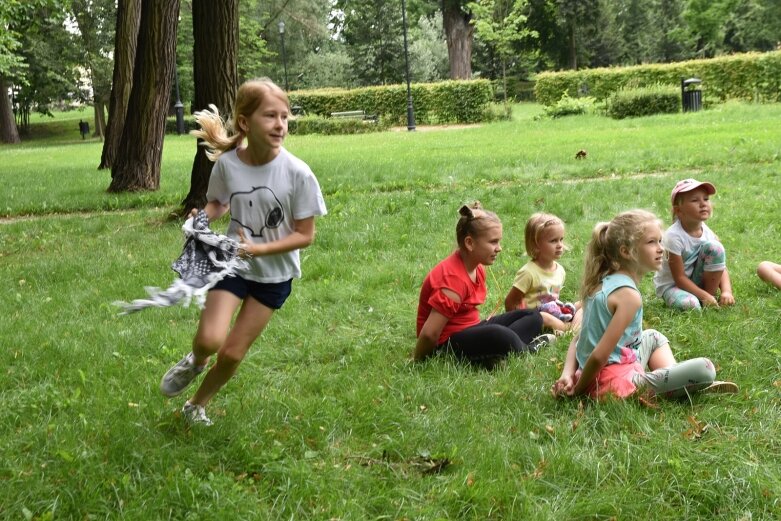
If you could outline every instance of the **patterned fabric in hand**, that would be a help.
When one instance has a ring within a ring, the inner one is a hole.
[[[197,215],[188,219],[182,227],[186,240],[182,254],[172,264],[172,268],[179,276],[165,291],[155,287],[145,288],[150,297],[146,299],[137,299],[130,302],[114,302],[123,309],[120,314],[127,314],[151,307],[165,307],[181,304],[187,307],[194,298],[199,307],[203,307],[207,291],[225,277],[233,275],[237,269],[246,269],[246,262],[238,256],[239,242],[226,236],[217,234],[210,230],[208,217],[204,211],[200,210]]]

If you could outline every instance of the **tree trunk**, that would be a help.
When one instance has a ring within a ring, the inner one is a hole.
[[[460,0],[442,0],[443,23],[447,44],[451,79],[470,79],[472,74],[471,65],[474,26],[470,23],[471,13],[463,12]]]
[[[194,110],[204,110],[211,104],[216,105],[225,118],[229,118],[232,112],[235,93],[239,85],[237,62],[238,48],[238,0],[225,0],[218,2],[211,0],[193,0],[194,68]],[[206,194],[213,163],[209,161],[202,146],[197,146],[191,173],[191,182],[190,191],[182,202],[182,211],[186,213],[193,208],[202,208],[206,203]]]
[[[177,25],[179,10],[179,0],[160,1],[156,0],[142,0],[142,7],[137,49],[133,71],[133,83],[128,103],[128,108],[116,159],[112,168],[112,180],[108,192],[148,190],[158,190],[160,180],[160,169],[166,117],[174,75]]]
[[[0,74],[0,142],[8,144],[13,144],[20,143],[20,139],[13,112],[10,100],[8,96],[8,86],[4,77]]]
[[[575,25],[574,21],[570,21],[569,26],[569,45],[570,67],[573,70],[577,70],[577,56],[576,33]]]
[[[94,109],[94,131],[92,137],[96,137],[102,139],[104,139],[106,127],[105,114],[105,96],[96,93],[93,97]]]
[[[119,0],[115,36],[115,45],[113,78],[108,113],[108,121],[99,169],[111,168],[116,158],[124,125],[128,101],[132,85],[133,65],[135,59],[141,12],[141,0]]]

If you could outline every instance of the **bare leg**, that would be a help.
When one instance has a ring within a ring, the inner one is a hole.
[[[665,344],[654,350],[649,359],[648,368],[651,371],[662,368],[670,367],[676,363],[675,359],[669,344]]]
[[[195,357],[195,365],[202,366],[208,362],[209,357],[218,351],[225,341],[234,312],[241,303],[240,299],[230,292],[222,290],[209,291],[199,322],[198,329],[192,343],[192,351]]]
[[[272,317],[274,310],[264,305],[249,296],[244,302],[240,310],[233,327],[219,350],[216,363],[211,367],[196,393],[189,401],[190,403],[205,406],[219,390],[233,375],[254,341],[264,329]]]
[[[708,272],[704,272],[702,278],[702,287],[705,291],[711,295],[715,296],[720,286],[720,285],[724,271],[722,270],[720,271]]]
[[[760,263],[757,269],[757,274],[762,280],[775,286],[781,290],[781,265],[769,261],[765,261]]]

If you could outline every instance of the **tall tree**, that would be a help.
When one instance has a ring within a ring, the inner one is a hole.
[[[0,77],[0,143],[20,143],[20,137],[9,93],[13,89],[22,120],[26,120],[32,105],[36,104],[46,113],[50,95],[60,96],[75,86],[73,74],[68,74],[68,68],[72,65],[69,50],[72,46],[64,42],[68,39],[63,27],[64,7],[59,0],[5,0],[0,3]],[[36,68],[31,71],[31,64]]]
[[[689,0],[683,15],[696,42],[696,52],[699,57],[713,57],[723,49],[727,23],[737,4],[737,0]]]
[[[142,5],[136,57],[134,64],[133,80],[125,123],[117,156],[112,169],[112,181],[108,189],[112,192],[146,190],[157,190],[159,186],[162,149],[169,96],[174,76],[177,22],[179,13],[179,0],[162,1],[152,0],[142,0]]]
[[[527,6],[527,0],[478,0],[467,5],[474,15],[472,22],[476,29],[479,38],[483,40],[493,48],[495,53],[500,58],[503,84],[503,95],[505,110],[509,117],[510,112],[507,93],[507,61],[512,58],[515,52],[514,44],[530,36],[536,36],[536,32],[529,30],[526,26],[527,18],[525,14]]]
[[[344,12],[344,21],[342,27],[342,36],[347,46],[347,51],[355,68],[358,82],[363,85],[398,83],[402,81],[404,68],[403,57],[402,24],[401,2],[394,0],[390,1],[376,0],[338,0],[335,6]]]
[[[470,79],[472,74],[472,52],[474,32],[474,27],[471,23],[472,13],[466,6],[469,2],[465,0],[442,0],[443,25],[447,42],[451,79]]]
[[[104,138],[106,125],[105,118],[105,110],[110,98],[112,61],[110,56],[114,46],[114,22],[117,18],[115,0],[71,0],[71,9],[78,28],[78,36],[80,40],[81,62],[86,68],[92,89],[92,101],[94,112],[94,137]]]
[[[122,135],[133,78],[133,66],[135,59],[139,28],[142,0],[119,0],[118,4],[115,34],[115,45],[111,95],[110,95],[108,120],[99,169],[111,168],[116,157]]]
[[[652,61],[666,63],[684,60],[689,57],[692,46],[685,23],[682,17],[685,0],[657,0],[650,17],[654,21],[655,33],[658,37],[654,39],[656,43],[653,53]]]
[[[580,47],[580,43],[585,33],[595,28],[595,22],[598,18],[599,10],[599,0],[556,0],[561,24],[565,28],[568,42],[568,67],[573,70],[578,68],[578,58]]]
[[[195,95],[194,106],[195,110],[203,110],[210,104],[216,105],[222,114],[228,117],[232,112],[235,93],[239,85],[237,62],[238,55],[239,21],[238,0],[224,0],[217,2],[210,0],[193,0],[194,70]],[[198,146],[192,167],[190,191],[182,202],[182,210],[185,212],[192,208],[202,208],[206,203],[206,193],[213,163],[209,161],[202,146]]]

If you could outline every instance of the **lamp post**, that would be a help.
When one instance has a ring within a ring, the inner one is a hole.
[[[410,74],[408,52],[407,30],[406,9],[406,1],[402,0],[403,35],[404,49],[407,92],[407,125],[408,131],[413,131],[416,129],[414,115],[410,84]]]
[[[285,44],[284,36],[285,32],[285,23],[281,19],[278,23],[278,27],[281,39],[281,49],[283,62],[284,72],[284,77],[285,91],[289,90],[288,82],[287,65],[286,61]]]
[[[183,116],[183,105],[180,99],[178,72],[177,68],[175,66],[175,75],[176,97],[176,102],[174,106],[175,109],[177,134],[181,135],[185,133],[185,128]]]

